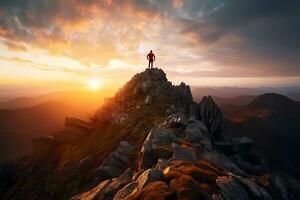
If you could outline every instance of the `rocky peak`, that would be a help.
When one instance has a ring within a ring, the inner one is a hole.
[[[100,108],[91,122],[86,122],[70,117],[66,121],[67,128],[61,133],[57,133],[52,136],[36,139],[33,155],[40,164],[25,169],[18,163],[12,165],[17,167],[11,171],[0,167],[0,185],[5,188],[4,199],[96,199],[110,200],[139,199],[203,199],[214,200],[265,199],[300,199],[299,181],[289,177],[279,177],[271,175],[263,161],[251,152],[254,141],[248,138],[233,138],[225,135],[225,124],[222,112],[210,96],[203,98],[199,103],[193,102],[190,87],[184,83],[175,86],[167,80],[166,75],[161,69],[149,69],[137,74],[118,91],[115,96],[107,100]],[[4,180],[10,179],[13,173],[12,183],[8,185],[2,184]],[[45,169],[45,163],[50,163],[49,167]],[[31,187],[24,187],[24,182]],[[23,170],[17,170],[20,166]]]
[[[199,119],[205,123],[206,124],[213,139],[218,139],[224,136],[225,125],[224,122],[223,115],[220,109],[213,100],[211,96],[205,96],[200,102],[198,107],[199,115]]]

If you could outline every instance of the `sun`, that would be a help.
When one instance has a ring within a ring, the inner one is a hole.
[[[91,90],[95,91],[100,89],[102,85],[102,81],[99,79],[91,79],[87,81],[88,85],[88,88]]]

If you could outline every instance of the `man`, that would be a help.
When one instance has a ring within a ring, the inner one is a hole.
[[[150,50],[150,52],[147,56],[147,60],[149,61],[148,68],[152,69],[153,67],[153,63],[155,60],[155,56],[152,52],[152,50]]]

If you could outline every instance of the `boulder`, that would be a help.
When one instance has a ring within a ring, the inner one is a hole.
[[[104,159],[102,163],[95,171],[95,172],[99,177],[112,178],[120,176],[123,171],[127,168],[131,161],[131,159],[134,153],[134,146],[129,143],[125,141],[121,141],[115,151],[111,152],[106,159]]]
[[[208,131],[206,127],[202,122],[198,121],[187,125],[186,129],[185,130],[185,137],[187,141],[192,142],[198,142],[202,140],[206,140],[209,141],[209,136]]]
[[[176,140],[175,133],[174,135],[174,130],[170,129],[163,129],[159,128],[157,129],[152,129],[148,135],[142,147],[141,153],[140,164],[140,169],[146,169],[151,167],[156,164],[157,160],[160,158],[170,158],[172,155],[171,149],[167,146],[169,145]]]
[[[97,186],[90,190],[84,193],[78,195],[71,198],[71,200],[112,200],[117,192],[123,187],[128,184],[131,180],[132,175],[132,171],[130,170],[126,170],[120,177],[113,179],[106,180],[98,184]]]
[[[200,184],[194,179],[191,176],[187,175],[183,175],[178,178],[176,178],[172,179],[170,183],[170,188],[177,193],[177,198],[175,199],[185,199],[189,200],[204,199],[210,199],[210,192],[208,186],[205,184]]]
[[[188,120],[186,116],[182,113],[178,112],[179,113],[172,114],[167,117],[168,118],[164,120],[159,126],[159,127],[164,128],[170,127],[173,128],[183,128],[188,124]]]
[[[123,200],[127,197],[131,195],[137,186],[137,182],[132,182],[128,184],[116,193],[116,195],[115,195],[113,200]]]
[[[194,160],[198,159],[197,155],[194,151],[187,148],[182,147],[179,145],[175,143],[172,143],[173,155],[172,159],[179,160]]]
[[[139,176],[137,180],[137,188],[140,189],[141,189],[146,186],[150,183],[156,181],[163,181],[165,179],[164,176],[163,172],[159,170],[155,169],[148,169]]]

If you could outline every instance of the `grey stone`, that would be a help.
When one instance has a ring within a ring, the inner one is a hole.
[[[141,189],[150,183],[156,181],[163,181],[165,179],[164,176],[163,172],[159,170],[155,169],[149,169],[147,170],[141,174],[137,180],[138,185],[137,186],[138,189]]]
[[[199,119],[206,124],[207,127],[212,137],[212,138],[217,139],[221,138],[224,136],[225,126],[223,115],[220,109],[213,100],[210,96],[205,96],[201,101],[198,108],[199,112]]]
[[[169,145],[176,140],[175,133],[174,135],[174,130],[170,129],[163,129],[159,128],[157,129],[152,129],[148,135],[142,147],[141,154],[140,165],[140,169],[146,169],[151,167],[156,163],[159,158],[166,158],[170,153],[170,158],[172,153],[166,146]]]
[[[121,141],[115,151],[111,152],[106,159],[104,159],[101,165],[95,171],[98,176],[102,176],[108,178],[112,178],[117,177],[127,168],[129,163],[130,163],[132,155],[134,154],[134,146],[129,143],[125,141]]]
[[[173,151],[173,155],[172,159],[181,160],[194,160],[198,159],[198,158],[195,152],[186,148],[184,148],[175,143],[173,143],[172,146]]]
[[[183,128],[188,124],[187,120],[188,121],[187,117],[182,113],[178,113],[180,112],[173,114],[172,114],[167,117],[168,118],[164,120],[159,126],[160,127],[166,127],[179,128]]]

